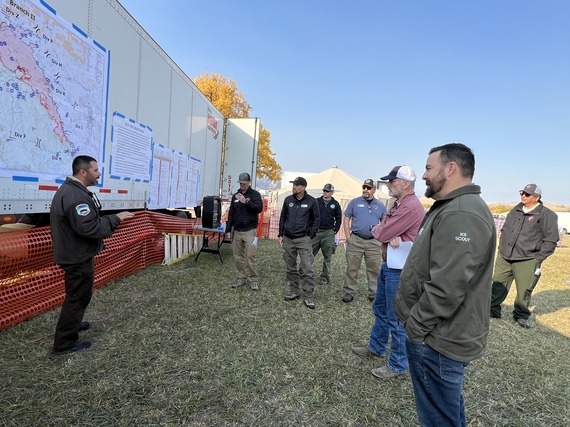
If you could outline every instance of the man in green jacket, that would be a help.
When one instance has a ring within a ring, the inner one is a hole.
[[[423,177],[427,185],[426,196],[433,198],[435,202],[424,219],[402,271],[395,301],[395,313],[404,324],[407,337],[406,348],[418,416],[421,425],[438,427],[466,425],[466,420],[462,392],[465,366],[483,355],[487,344],[492,271],[496,240],[496,230],[491,212],[480,196],[481,188],[471,183],[475,167],[475,160],[471,149],[462,144],[455,143],[431,148]]]

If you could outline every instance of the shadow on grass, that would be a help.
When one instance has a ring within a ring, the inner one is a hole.
[[[543,290],[532,295],[530,304],[536,306],[540,314],[545,314],[555,312],[570,306],[570,287],[567,289],[563,289]]]

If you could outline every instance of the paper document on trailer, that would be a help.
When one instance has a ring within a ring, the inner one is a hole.
[[[402,269],[412,246],[414,242],[401,242],[398,248],[393,248],[389,243],[387,250],[387,264],[388,268],[397,269]]]

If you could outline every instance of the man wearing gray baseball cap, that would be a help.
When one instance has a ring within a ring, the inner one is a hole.
[[[507,296],[511,285],[514,279],[516,285],[517,295],[514,303],[513,318],[521,327],[528,329],[532,327],[530,320],[531,314],[529,307],[531,294],[541,275],[541,263],[555,251],[559,237],[557,215],[551,210],[543,205],[541,187],[534,183],[529,183],[519,192],[521,200],[507,215],[501,231],[498,253],[496,257],[493,279],[490,314],[494,318],[501,318],[501,305]]]
[[[321,285],[326,285],[331,283],[332,262],[332,256],[335,251],[335,236],[340,229],[342,222],[342,209],[339,203],[333,196],[335,189],[331,183],[328,183],[323,186],[323,195],[316,199],[319,207],[320,217],[319,229],[315,237],[312,241],[313,256],[316,256],[321,249],[323,257],[323,267],[319,283]]]

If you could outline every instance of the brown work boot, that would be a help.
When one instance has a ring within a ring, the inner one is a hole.
[[[352,347],[352,352],[357,355],[361,357],[370,357],[383,358],[386,356],[382,356],[371,352],[368,346],[358,346],[356,347]]]
[[[403,379],[406,377],[406,373],[404,372],[401,373],[395,372],[390,369],[386,366],[383,366],[383,367],[372,369],[371,374],[377,378],[382,379]]]
[[[245,286],[247,283],[246,279],[242,279],[237,279],[236,282],[231,285],[231,287],[235,289]]]

